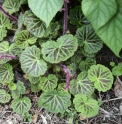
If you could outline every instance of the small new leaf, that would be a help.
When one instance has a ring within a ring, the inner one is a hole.
[[[82,116],[89,117],[87,118],[92,117],[98,114],[99,107],[98,103],[99,102],[91,98],[86,97],[86,96],[81,94],[77,94],[76,96],[75,94],[75,97],[73,101],[74,105],[75,105],[75,109],[79,112],[81,112]]]
[[[8,94],[5,90],[1,89],[0,90],[0,103],[8,103],[9,102],[11,98],[10,94]]]
[[[51,74],[49,74],[48,77],[42,77],[39,84],[39,88],[43,90],[44,91],[54,90],[55,87],[56,89],[58,79],[55,75]]]

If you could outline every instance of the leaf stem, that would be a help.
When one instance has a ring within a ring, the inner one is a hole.
[[[0,60],[4,58],[17,59],[19,58],[16,56],[3,54],[4,55],[0,55]]]
[[[11,15],[3,9],[3,8],[0,4],[0,10],[7,16],[12,20],[16,22],[18,21],[18,19],[12,15]]]
[[[68,8],[67,3],[69,3],[69,0],[64,0],[64,11],[65,9],[64,14],[64,22],[63,31],[63,35],[66,34],[68,27],[67,29],[68,21]]]

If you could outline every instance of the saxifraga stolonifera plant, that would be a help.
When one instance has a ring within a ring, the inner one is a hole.
[[[44,108],[48,111],[54,113],[63,113],[70,108],[72,108],[79,112],[85,117],[89,118],[94,116],[98,114],[100,104],[99,103],[97,98],[94,98],[94,90],[105,92],[110,89],[113,83],[113,77],[111,71],[106,67],[104,65],[96,64],[95,54],[102,48],[103,44],[100,38],[96,35],[95,31],[92,27],[91,23],[85,18],[81,10],[81,6],[77,6],[70,10],[69,17],[68,16],[68,5],[71,1],[67,0],[5,0],[3,4],[4,5],[0,5],[0,70],[0,82],[5,88],[0,88],[0,103],[3,104],[7,103],[11,101],[11,107],[15,113],[21,114],[24,118],[28,118],[29,121],[32,121],[29,111],[32,106],[31,99],[26,95],[26,88],[23,82],[15,78],[13,69],[19,63],[23,72],[28,76],[30,91],[35,93],[39,93],[39,97],[37,102],[40,107]],[[63,6],[65,10],[64,13],[64,19],[59,22],[55,21],[55,15],[59,13]],[[78,28],[75,35],[70,34],[68,30],[68,25],[74,25]],[[7,31],[14,31],[12,41],[5,40],[7,36]],[[62,25],[63,23],[63,33],[62,37],[59,32],[62,30]],[[28,10],[23,7],[24,4],[28,5]],[[15,17],[13,15],[19,15]]]

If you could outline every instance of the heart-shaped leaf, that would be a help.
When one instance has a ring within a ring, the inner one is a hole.
[[[77,94],[76,96],[75,94],[75,97],[73,101],[73,102],[75,105],[75,109],[79,112],[81,112],[82,116],[88,117],[92,117],[98,114],[99,107],[98,103],[99,102],[91,98],[87,98],[86,96],[81,94]]]
[[[29,46],[29,44],[34,44],[36,42],[37,38],[35,37],[26,30],[23,30],[21,31],[17,34],[15,39],[16,43],[16,44],[19,48],[23,49]]]
[[[5,84],[9,84],[13,79],[14,75],[12,70],[12,66],[9,64],[8,63],[0,65],[0,83]]]
[[[102,27],[104,25],[114,16],[117,11],[117,5],[116,0],[108,0],[110,1],[102,0],[83,0],[82,3],[82,10],[84,14],[87,18],[92,24],[96,31]]]
[[[11,98],[10,94],[8,94],[5,90],[1,89],[0,90],[0,103],[5,103],[9,102]]]
[[[3,39],[7,34],[7,30],[5,29],[10,29],[12,26],[10,22],[10,21],[7,16],[0,11],[0,41],[4,40]]]
[[[30,8],[34,14],[46,23],[46,24],[48,28],[49,24],[58,11],[60,10],[63,5],[64,1],[62,0],[28,0],[28,3]]]
[[[33,77],[37,77],[41,75],[45,75],[43,74],[45,73],[47,69],[47,65],[45,61],[44,60],[40,58],[40,54],[41,54],[39,49],[34,45],[30,47],[27,47],[22,53],[20,57],[20,61],[22,70],[27,74]]]
[[[5,1],[2,6],[3,6],[4,9],[10,14],[12,14],[18,11],[19,11],[20,6],[21,4],[20,5],[20,0],[5,0]]]
[[[40,97],[39,96],[38,104],[39,106],[46,109],[47,111],[55,113],[63,112],[68,109],[68,108],[71,104],[70,98],[71,98],[70,94],[68,92],[60,91],[58,92],[54,90],[55,91],[50,91],[42,93]]]
[[[54,90],[55,87],[56,89],[58,79],[55,75],[51,74],[49,74],[48,77],[42,77],[39,84],[39,88],[45,91]]]
[[[26,11],[25,14],[24,20],[24,24],[29,32],[35,36],[36,37],[40,38],[44,36],[45,30],[46,30],[45,23],[43,22],[38,18],[30,11]]]
[[[108,68],[103,65],[98,64],[96,65],[92,65],[88,71],[88,77],[90,81],[94,82],[94,84],[95,88],[99,91],[103,91],[104,92],[108,90],[112,87],[113,81],[113,77],[111,72]]]
[[[79,94],[80,93],[85,95],[88,96],[92,95],[92,92],[93,94],[95,87],[94,89],[94,85],[93,82],[89,81],[88,76],[87,78],[87,73],[86,72],[82,72],[78,75],[77,79],[74,79],[70,81],[70,92],[74,95]]]
[[[79,65],[79,69],[82,71],[87,71],[91,66],[96,64],[96,60],[93,58],[86,58],[86,60],[85,61],[81,61]]]
[[[47,41],[47,42],[42,44],[42,50],[43,58],[47,61],[51,63],[58,63],[62,61],[64,61],[71,57],[77,49],[78,45],[77,40],[76,38],[69,34],[70,35],[65,35],[60,37],[57,41],[58,42],[52,41]]]
[[[91,26],[92,25],[85,25],[83,26],[76,31],[76,37],[78,40],[79,45],[84,47],[84,50],[89,53],[91,54],[92,53],[96,53],[97,52],[102,48],[103,44],[101,40],[96,34],[94,30]]]
[[[31,107],[31,102],[29,98],[27,97],[22,97],[24,98],[19,98],[12,101],[11,107],[13,110],[15,112],[19,114],[23,114],[29,111]]]

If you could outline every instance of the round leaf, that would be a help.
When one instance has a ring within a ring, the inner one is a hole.
[[[45,61],[41,59],[40,58],[40,50],[34,45],[35,46],[28,47],[23,51],[20,57],[20,61],[22,70],[27,74],[33,77],[37,77],[41,75],[45,75],[43,74],[45,73],[47,69],[47,65]]]
[[[93,94],[95,87],[94,89],[94,85],[93,82],[92,82],[88,80],[86,72],[82,72],[78,75],[77,79],[74,79],[70,81],[70,92],[74,95],[79,94],[79,93],[83,94],[87,96],[89,96]]]
[[[4,90],[0,89],[0,103],[5,103],[9,102],[11,98],[10,94],[9,94]]]
[[[19,114],[23,114],[29,111],[31,107],[31,102],[29,98],[25,97],[21,98],[19,98],[12,101],[11,107],[13,110],[15,112]]]
[[[76,31],[76,37],[78,40],[79,45],[82,46],[83,46],[85,51],[91,54],[92,53],[96,53],[97,52],[102,48],[103,44],[103,43],[100,39],[96,34],[92,27],[90,26],[92,25],[85,25],[83,26]]]
[[[17,34],[15,39],[16,43],[16,44],[19,48],[23,49],[29,46],[29,44],[34,44],[36,42],[37,38],[35,37],[26,30],[22,30],[24,31],[21,31]]]
[[[98,103],[99,102],[91,98],[87,98],[86,96],[81,94],[77,94],[76,96],[75,94],[75,97],[73,101],[73,102],[75,105],[75,109],[79,112],[81,112],[82,116],[88,117],[92,117],[98,114],[99,107]]]
[[[28,31],[36,37],[40,38],[44,36],[45,30],[46,30],[45,23],[43,22],[38,18],[30,11],[26,11],[25,13],[24,22],[25,27],[26,26]]]
[[[53,74],[49,74],[48,77],[42,77],[39,84],[40,89],[44,90],[45,91],[54,90],[54,89],[57,85],[58,78],[54,75]]]
[[[59,113],[63,112],[68,109],[68,108],[71,104],[70,98],[71,98],[70,94],[66,92],[62,91],[56,92],[58,91],[50,91],[42,93],[40,97],[39,96],[38,105],[43,108],[44,108],[48,111],[53,113],[57,113],[61,112]]]
[[[51,41],[47,41],[47,42],[42,44],[42,50],[43,58],[47,61],[51,63],[58,63],[62,61],[64,61],[71,57],[77,49],[78,45],[77,43],[77,39],[72,35],[68,34],[70,35],[65,35],[60,37],[57,41],[58,42]]]
[[[95,88],[99,91],[103,91],[104,92],[108,90],[112,87],[113,81],[113,77],[111,71],[106,67],[102,65],[98,64],[96,65],[92,65],[88,71],[88,75],[89,81],[90,79],[93,83],[94,81],[94,84]]]
[[[12,66],[9,64],[8,63],[0,65],[0,83],[7,84],[9,84],[13,79],[14,75],[12,70]]]

